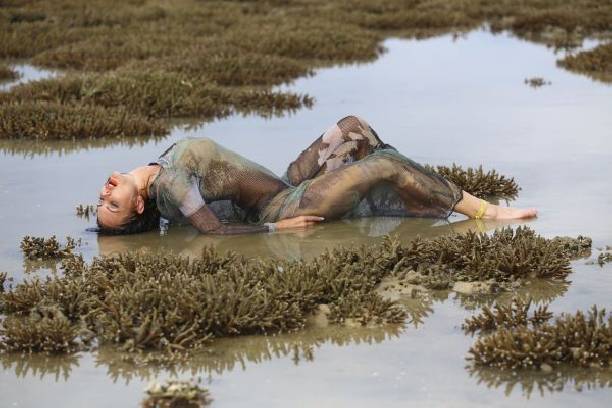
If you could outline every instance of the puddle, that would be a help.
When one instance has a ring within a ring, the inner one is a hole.
[[[44,69],[39,68],[25,63],[15,63],[10,66],[18,73],[18,78],[12,81],[0,82],[0,91],[7,91],[17,85],[22,83],[50,78],[58,75],[59,74],[55,71]]]
[[[541,216],[527,224],[544,236],[588,234],[594,239],[594,248],[612,245],[612,159],[612,88],[556,67],[553,50],[505,35],[475,31],[456,41],[449,35],[423,41],[387,40],[388,52],[374,63],[323,69],[313,76],[283,87],[316,97],[315,107],[281,118],[233,117],[196,128],[177,128],[163,140],[140,140],[131,145],[100,142],[79,144],[0,141],[0,269],[19,279],[23,277],[23,261],[18,244],[23,235],[69,235],[83,240],[83,253],[87,258],[143,246],[168,249],[187,255],[197,255],[203,246],[212,245],[221,250],[235,250],[250,256],[309,257],[334,244],[370,243],[386,233],[397,233],[403,240],[480,227],[455,215],[449,222],[413,219],[370,219],[333,222],[303,232],[223,237],[200,236],[190,228],[171,228],[167,235],[151,233],[128,237],[99,237],[84,230],[94,222],[76,218],[75,205],[95,202],[98,187],[112,169],[125,170],[154,160],[171,142],[186,136],[208,136],[281,175],[292,159],[328,126],[347,114],[361,115],[371,123],[383,140],[419,162],[434,164],[484,165],[515,177],[522,189],[514,205],[539,207]],[[217,406],[424,406],[500,406],[524,404],[542,406],[605,405],[611,389],[583,386],[579,392],[573,384],[610,383],[609,373],[564,372],[553,391],[538,391],[551,381],[536,375],[500,376],[498,372],[467,372],[464,358],[473,339],[461,333],[460,324],[480,302],[452,294],[425,305],[412,305],[419,324],[391,334],[382,329],[367,332],[374,340],[367,341],[354,330],[339,330],[338,336],[316,331],[283,336],[231,339],[212,344],[210,352],[176,375],[181,378],[202,375]],[[121,367],[114,355],[100,352],[52,361],[43,357],[17,358],[1,356],[0,394],[8,406],[78,406],[137,406],[149,378],[171,376],[171,371],[137,373]],[[601,267],[576,260],[570,286],[550,291],[554,313],[588,308],[593,303],[611,309],[612,264]],[[294,344],[309,345],[313,359],[293,356]],[[552,85],[534,89],[522,82],[530,77],[542,77]]]

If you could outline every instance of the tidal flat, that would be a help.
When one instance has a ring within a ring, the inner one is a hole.
[[[593,240],[592,255],[572,262],[571,283],[536,282],[520,291],[556,313],[586,310],[594,303],[609,310],[612,290],[612,265],[592,263],[612,240],[612,193],[609,188],[612,119],[609,114],[612,88],[557,67],[554,50],[503,33],[496,36],[480,29],[460,37],[446,35],[421,41],[397,39],[385,40],[386,53],[372,63],[318,69],[312,76],[273,89],[314,96],[316,104],[286,117],[267,119],[255,115],[233,116],[205,125],[177,125],[169,136],[124,143],[1,141],[0,220],[4,228],[0,248],[0,269],[19,282],[24,276],[24,260],[18,245],[23,236],[70,236],[83,241],[79,249],[86,258],[140,248],[171,250],[184,256],[197,256],[206,245],[251,256],[269,256],[292,259],[316,257],[323,249],[334,246],[377,242],[390,232],[406,243],[418,236],[434,237],[454,231],[490,231],[501,224],[470,221],[454,215],[447,221],[384,218],[333,222],[302,232],[216,238],[197,235],[191,228],[171,228],[163,235],[152,233],[129,237],[99,237],[84,230],[94,221],[76,217],[74,207],[95,201],[97,187],[113,169],[123,170],[152,160],[176,139],[187,136],[208,136],[281,174],[289,162],[330,124],[350,113],[365,117],[384,140],[417,161],[432,165],[484,166],[514,177],[522,188],[512,205],[538,207],[540,218],[525,224],[546,237],[589,235]],[[22,406],[110,406],[137,406],[149,381],[175,377],[182,380],[202,376],[215,406],[403,406],[410,404],[417,406],[568,406],[572,405],[607,406],[612,376],[608,370],[561,368],[550,373],[502,371],[469,367],[465,359],[474,339],[462,332],[461,322],[504,295],[470,296],[439,290],[427,298],[402,298],[410,312],[404,325],[350,328],[328,327],[272,336],[249,336],[212,341],[202,353],[173,367],[146,366],[115,350],[104,349],[67,356],[1,354],[1,401]],[[524,85],[523,79],[536,76],[552,81],[550,86],[534,89]],[[585,48],[595,47],[598,41],[586,41]]]

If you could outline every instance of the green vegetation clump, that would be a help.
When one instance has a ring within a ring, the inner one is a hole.
[[[17,72],[10,67],[1,63],[0,64],[0,81],[13,80],[18,78],[19,76]]]
[[[426,166],[431,170],[442,176],[455,184],[465,191],[478,197],[489,197],[494,196],[508,198],[513,198],[517,196],[520,189],[514,178],[508,178],[492,170],[485,172],[481,165],[477,169],[471,168],[464,169],[453,163],[451,167],[445,166]]]
[[[191,381],[167,380],[163,385],[156,382],[149,385],[146,390],[147,398],[141,402],[141,408],[201,408],[209,405],[212,401],[208,390],[200,386],[197,382]]]
[[[593,306],[587,315],[580,311],[573,314],[562,314],[551,323],[544,323],[531,321],[532,325],[520,324],[512,328],[500,328],[491,334],[479,337],[469,351],[471,361],[477,366],[496,367],[506,369],[539,368],[545,371],[549,371],[554,367],[564,363],[571,366],[599,368],[608,367],[612,361],[612,314],[608,313]]]
[[[473,29],[486,23],[492,31],[509,30],[522,37],[560,47],[575,46],[586,36],[607,35],[612,22],[612,5],[595,0],[523,0],[516,2],[501,2],[494,0],[415,0],[407,3],[403,0],[314,0],[214,1],[180,0],[169,2],[154,0],[121,1],[115,0],[92,0],[76,8],[72,0],[8,2],[0,11],[0,58],[29,58],[36,65],[67,70],[66,77],[53,78],[44,97],[55,101],[62,99],[63,84],[74,80],[85,84],[70,104],[123,109],[131,115],[159,118],[194,116],[203,121],[224,117],[231,112],[269,115],[309,106],[313,102],[309,96],[272,91],[271,87],[311,73],[318,67],[372,60],[383,52],[380,42],[390,36],[422,37]],[[1,103],[9,103],[19,99],[23,104],[39,101],[41,95],[26,91],[39,85],[26,83],[20,91],[10,91]],[[43,117],[26,136],[41,135],[49,126]],[[68,128],[65,138],[89,137],[94,132]],[[123,132],[113,132],[133,136],[127,119]],[[17,94],[30,95],[23,100]]]
[[[584,51],[574,55],[570,55],[558,61],[557,64],[562,67],[572,71],[588,75],[592,78],[605,82],[612,82],[612,42],[599,45],[590,51]]]
[[[158,135],[167,133],[167,127],[159,121],[152,121],[141,116],[134,115],[127,112],[122,108],[105,108],[93,106],[66,105],[54,103],[40,102],[25,102],[23,103],[14,103],[0,104],[0,138],[9,139],[62,140],[109,138],[122,138],[137,135]]]
[[[309,261],[247,259],[230,252],[222,255],[211,249],[204,249],[201,258],[192,260],[174,255],[140,252],[96,258],[89,265],[79,256],[67,256],[62,261],[62,272],[43,279],[36,277],[19,283],[1,296],[3,312],[12,319],[27,319],[31,312],[41,307],[57,309],[71,324],[66,328],[66,338],[79,333],[74,341],[81,345],[89,344],[91,335],[101,344],[117,345],[127,350],[150,349],[183,351],[197,347],[210,338],[246,334],[285,332],[303,328],[310,317],[326,305],[328,312],[325,318],[331,323],[367,325],[403,322],[407,314],[401,304],[380,294],[377,288],[385,277],[418,271],[424,285],[440,281],[439,274],[450,280],[499,280],[501,286],[508,288],[526,278],[547,278],[564,280],[570,272],[569,258],[574,252],[556,241],[543,238],[526,228],[520,227],[515,232],[510,228],[495,232],[492,236],[472,233],[455,234],[430,240],[417,239],[405,245],[389,237],[377,246],[332,249]],[[24,349],[35,349],[39,339],[32,334],[34,340],[24,342]],[[19,348],[16,335],[10,334],[10,349]]]
[[[33,260],[40,260],[59,259],[66,258],[73,255],[73,250],[80,244],[80,240],[77,241],[70,237],[66,237],[66,243],[63,247],[54,235],[53,237],[47,239],[40,237],[25,236],[21,242],[20,247],[26,259]]]
[[[530,324],[535,327],[549,321],[553,316],[546,305],[540,306],[534,310],[530,317],[529,312],[533,300],[524,301],[519,298],[515,298],[510,304],[506,305],[496,303],[492,309],[487,306],[483,307],[481,313],[466,319],[462,326],[463,330],[468,333],[474,333],[478,332],[485,333],[502,328],[512,328],[520,326],[527,326]]]

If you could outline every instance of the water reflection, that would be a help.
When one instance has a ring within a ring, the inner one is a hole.
[[[567,367],[556,367],[554,372],[548,373],[525,370],[519,371],[507,370],[470,366],[465,367],[470,376],[477,380],[478,384],[493,389],[503,388],[506,398],[514,393],[520,393],[524,397],[528,399],[536,394],[540,396],[561,392],[568,388],[572,388],[577,391],[582,391],[612,387],[612,370],[606,369],[583,369]]]
[[[414,218],[377,217],[335,221],[303,230],[280,231],[273,234],[262,234],[223,236],[200,235],[196,230],[190,227],[171,227],[165,235],[154,232],[132,236],[111,236],[97,235],[97,242],[100,255],[110,255],[140,249],[171,251],[188,257],[199,257],[203,247],[211,246],[222,252],[230,250],[236,251],[246,256],[260,256],[290,259],[310,258],[319,254],[325,249],[341,245],[352,245],[371,244],[381,241],[384,236],[390,234],[397,235],[404,243],[418,236],[426,238],[455,232],[460,233],[468,231],[484,232],[511,225],[521,225],[525,221],[489,221],[462,219],[458,216],[452,218],[452,222],[445,220]]]
[[[108,377],[114,382],[121,382],[128,384],[134,380],[151,380],[163,373],[173,376],[185,375],[200,376],[221,375],[228,371],[239,369],[244,370],[251,364],[290,357],[295,365],[311,362],[316,359],[316,350],[326,344],[341,346],[365,344],[377,344],[400,336],[403,330],[402,325],[389,325],[375,328],[348,328],[336,327],[314,328],[294,333],[271,336],[245,336],[213,340],[207,348],[186,358],[160,364],[150,363],[146,361],[155,361],[160,355],[153,352],[139,354],[123,352],[111,347],[102,347],[94,352],[95,366],[104,368]],[[19,379],[28,376],[42,378],[50,378],[56,381],[68,381],[72,370],[78,368],[81,354],[73,354],[56,356],[41,354],[0,353],[0,362],[4,370],[12,370]]]

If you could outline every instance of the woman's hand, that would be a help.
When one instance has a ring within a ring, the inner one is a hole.
[[[317,224],[325,219],[322,217],[305,215],[307,216],[299,216],[291,218],[284,219],[276,222],[276,229],[278,230],[294,228],[303,228],[311,226]]]

